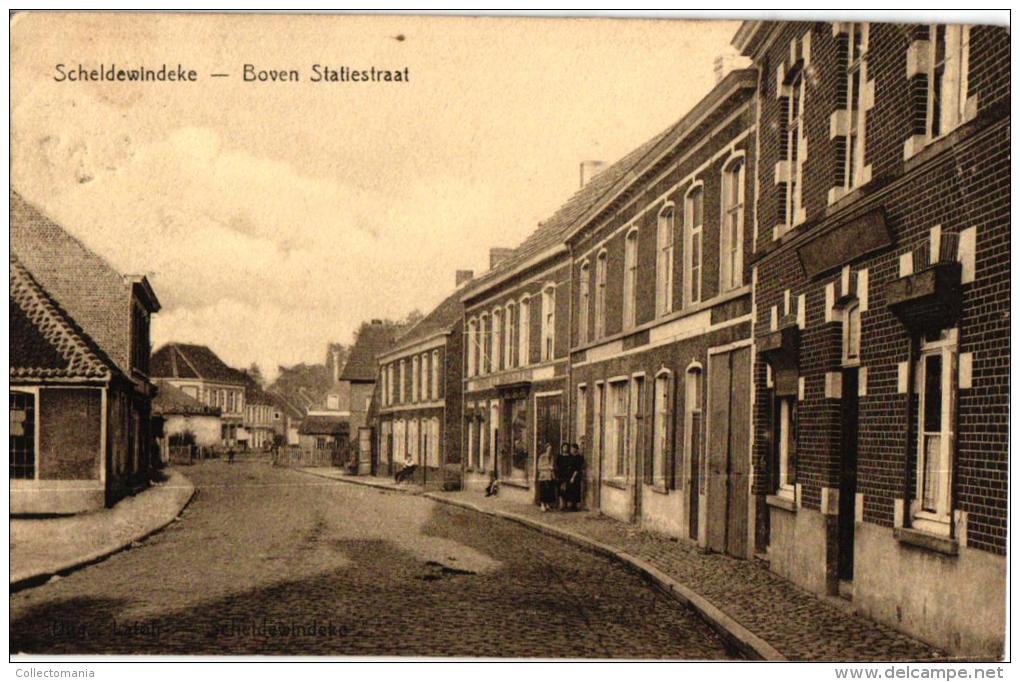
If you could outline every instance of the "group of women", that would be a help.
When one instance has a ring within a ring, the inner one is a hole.
[[[542,511],[558,508],[568,511],[576,511],[580,508],[584,475],[585,461],[578,444],[562,443],[559,455],[554,455],[552,443],[547,443],[545,450],[537,461],[539,496],[539,501]]]

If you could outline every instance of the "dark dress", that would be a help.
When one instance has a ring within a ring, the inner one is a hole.
[[[584,478],[585,462],[583,456],[579,455],[571,455],[566,458],[564,469],[565,477],[563,496],[565,503],[573,505],[580,505],[582,496],[582,487]]]

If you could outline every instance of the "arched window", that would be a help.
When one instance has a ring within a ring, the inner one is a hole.
[[[638,267],[638,229],[633,229],[627,235],[625,241],[625,261],[623,301],[624,327],[628,329],[634,327],[636,323],[636,302]]]
[[[517,351],[518,335],[519,335],[516,304],[511,301],[506,304],[504,322],[505,329],[504,340],[504,368],[511,368],[517,366]]]
[[[686,236],[685,261],[685,305],[695,304],[701,301],[702,295],[702,266],[703,256],[702,249],[703,205],[704,193],[702,185],[698,184],[687,193],[685,204],[685,232]]]
[[[674,249],[675,212],[673,204],[667,204],[659,212],[657,224],[656,296],[656,312],[658,316],[669,314],[673,308],[673,271]]]
[[[530,297],[524,296],[520,302],[520,322],[519,327],[520,331],[519,350],[519,366],[524,367],[530,363],[530,322],[531,318],[530,305]]]
[[[842,360],[844,365],[851,366],[859,364],[860,358],[861,320],[859,303],[855,298],[843,308],[843,351]]]
[[[605,335],[606,323],[607,251],[603,250],[598,255],[596,260],[595,323],[595,338],[600,338]]]
[[[437,349],[432,351],[432,357],[431,368],[432,372],[431,391],[431,396],[433,400],[439,400],[440,368],[440,357],[439,350]]]
[[[491,354],[492,371],[496,372],[501,369],[502,353],[501,343],[503,338],[502,329],[502,312],[500,308],[497,308],[492,311]]]
[[[670,433],[672,402],[672,374],[667,370],[663,370],[655,377],[655,390],[653,400],[653,443],[652,484],[665,488],[670,488],[671,471],[669,466],[671,449]]]
[[[697,480],[697,469],[699,465],[702,440],[702,413],[703,393],[702,370],[700,365],[692,365],[686,372],[684,409],[686,466],[690,467],[688,474],[690,480]],[[688,494],[696,494],[694,490]]]
[[[745,161],[742,155],[733,159],[724,167],[722,181],[722,228],[720,238],[720,291],[725,292],[743,285],[743,241],[744,227],[743,223],[745,204],[744,192],[745,180]]]
[[[588,261],[585,261],[580,268],[579,279],[579,297],[578,320],[578,342],[582,344],[588,341],[589,316],[590,304],[590,265]]]
[[[550,284],[546,286],[542,293],[542,326],[541,330],[542,346],[542,361],[552,360],[554,356],[555,336],[555,285]]]
[[[489,321],[487,313],[480,316],[479,327],[480,336],[479,343],[480,347],[479,370],[479,374],[485,375],[490,372],[491,344]]]
[[[475,376],[477,372],[478,344],[477,333],[477,320],[473,318],[468,322],[467,341],[467,372],[468,376]]]

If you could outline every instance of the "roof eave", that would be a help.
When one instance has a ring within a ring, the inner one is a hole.
[[[766,22],[754,20],[742,22],[731,42],[741,55],[748,57],[754,57],[757,50],[761,43],[763,30],[766,26]]]
[[[548,249],[519,264],[513,268],[497,276],[491,280],[479,282],[480,286],[466,291],[460,299],[463,304],[480,296],[524,271],[544,261],[568,252],[567,248],[565,243],[559,243]]]

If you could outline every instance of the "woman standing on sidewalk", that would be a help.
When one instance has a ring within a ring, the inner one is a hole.
[[[543,512],[548,511],[551,506],[556,504],[558,483],[555,474],[555,464],[553,456],[553,451],[551,443],[547,443],[545,451],[539,458],[537,463],[538,477],[539,498],[540,506]]]
[[[564,510],[579,511],[582,495],[582,486],[584,478],[585,461],[578,444],[569,445],[569,455],[564,466],[565,481],[563,490]]]

